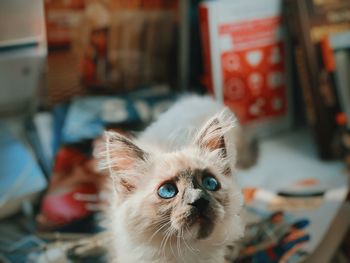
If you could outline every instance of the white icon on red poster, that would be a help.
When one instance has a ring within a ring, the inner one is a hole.
[[[263,85],[264,85],[263,78],[262,74],[256,72],[251,74],[250,74],[248,78],[248,82],[249,88],[251,92],[252,95],[256,96],[262,93]]]
[[[231,100],[238,100],[244,97],[245,93],[245,86],[242,80],[238,78],[231,78],[226,82],[225,87],[226,93],[226,97]]]
[[[231,54],[225,58],[224,61],[224,69],[231,72],[233,71],[237,71],[241,68],[240,57],[234,54]]]
[[[257,67],[261,62],[263,59],[263,54],[262,50],[254,50],[246,53],[246,59],[249,65],[253,67]]]
[[[276,46],[272,48],[269,59],[270,64],[277,64],[281,62],[282,60],[280,48],[277,46]]]
[[[280,87],[284,84],[284,74],[282,72],[278,71],[274,71],[270,73],[269,72],[268,79],[268,86],[272,89],[274,89]]]
[[[283,102],[282,98],[278,97],[275,97],[272,101],[272,108],[276,111],[277,111],[281,110],[283,106]]]
[[[249,108],[249,112],[252,116],[257,117],[255,116],[259,116],[263,114],[263,107],[265,104],[265,100],[262,98],[261,98],[257,100],[252,104],[251,104]]]

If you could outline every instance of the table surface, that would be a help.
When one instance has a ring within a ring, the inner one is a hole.
[[[296,189],[291,188],[296,182],[307,179],[311,179],[318,182],[317,186],[312,187],[311,191],[323,190],[325,193],[321,205],[315,209],[286,211],[291,218],[306,218],[310,220],[310,224],[306,230],[311,236],[311,240],[302,248],[311,254],[315,254],[317,249],[324,240],[328,238],[327,234],[335,222],[343,225],[338,225],[337,231],[332,235],[336,237],[338,244],[341,240],[341,237],[348,226],[348,220],[343,220],[344,212],[341,211],[348,191],[348,177],[346,176],[344,164],[340,161],[325,162],[318,159],[316,150],[310,132],[306,129],[299,129],[275,137],[262,140],[260,144],[260,154],[258,164],[254,167],[245,171],[238,171],[238,178],[243,188],[248,187],[255,187],[259,189],[255,197],[260,206],[268,209],[267,203],[276,193],[282,189]],[[334,249],[328,251],[322,250],[329,255],[334,254]]]

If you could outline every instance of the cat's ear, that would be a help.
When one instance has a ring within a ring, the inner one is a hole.
[[[106,173],[109,173],[113,180],[116,188],[118,192],[130,192],[135,189],[138,179],[133,170],[147,160],[148,154],[139,147],[130,139],[119,133],[109,131],[104,133],[104,145],[100,144],[100,149],[95,154],[98,160],[100,170],[105,170]]]
[[[228,158],[228,142],[230,145],[232,150],[232,136],[234,129],[236,126],[236,119],[232,113],[228,109],[224,109],[224,110],[220,112],[207,121],[200,130],[195,138],[195,144],[201,149],[209,151],[218,153],[219,157],[224,158]]]
[[[232,113],[232,112],[227,109],[222,110],[224,111],[218,113],[206,122],[197,134],[194,141],[196,146],[203,150],[208,151],[214,153],[217,157],[217,164],[220,169],[224,175],[230,176],[234,167],[236,160],[236,147],[234,142],[236,122],[236,119]]]

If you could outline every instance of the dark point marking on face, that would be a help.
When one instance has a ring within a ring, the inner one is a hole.
[[[223,174],[227,176],[231,176],[231,172],[232,174],[230,167],[226,167],[223,173]]]
[[[204,218],[205,219],[201,219],[200,226],[197,237],[199,239],[204,239],[210,236],[210,235],[213,231],[214,227],[214,223],[211,220]]]
[[[209,168],[199,169],[192,169],[188,168],[177,172],[170,180],[172,182],[177,185],[180,194],[176,197],[171,199],[160,199],[156,202],[159,202],[160,208],[157,212],[157,216],[164,219],[164,215],[169,218],[170,221],[174,221],[176,226],[180,228],[187,227],[196,227],[197,231],[194,236],[198,239],[206,239],[212,234],[217,223],[218,213],[218,209],[226,199],[220,194],[213,194],[214,190],[207,189],[203,184],[203,178],[210,177],[217,178]],[[207,204],[203,205],[202,200],[206,200]]]
[[[187,177],[185,178],[194,177],[201,177],[205,175],[213,175],[211,171],[207,168],[203,168],[205,169],[192,169],[194,170],[188,169],[184,170],[179,172],[177,176],[180,177]]]
[[[207,168],[203,169],[192,169],[194,170],[188,169],[184,170],[179,172],[178,173],[175,177],[174,180],[176,182],[182,179],[186,180],[188,184],[194,188],[201,188],[201,183],[202,179],[206,176],[210,176],[216,178],[212,172]]]
[[[193,175],[193,171],[190,169],[184,169],[186,170],[179,171],[176,176],[176,178],[177,180],[182,179],[187,179],[192,177]]]

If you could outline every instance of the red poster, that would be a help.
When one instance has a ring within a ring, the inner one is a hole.
[[[247,21],[236,23],[224,24],[219,27],[219,33],[221,48],[221,57],[224,91],[224,99],[226,104],[233,109],[242,123],[285,115],[287,110],[287,90],[285,76],[285,48],[280,36],[281,34],[281,24],[280,17],[272,17],[262,19]]]

